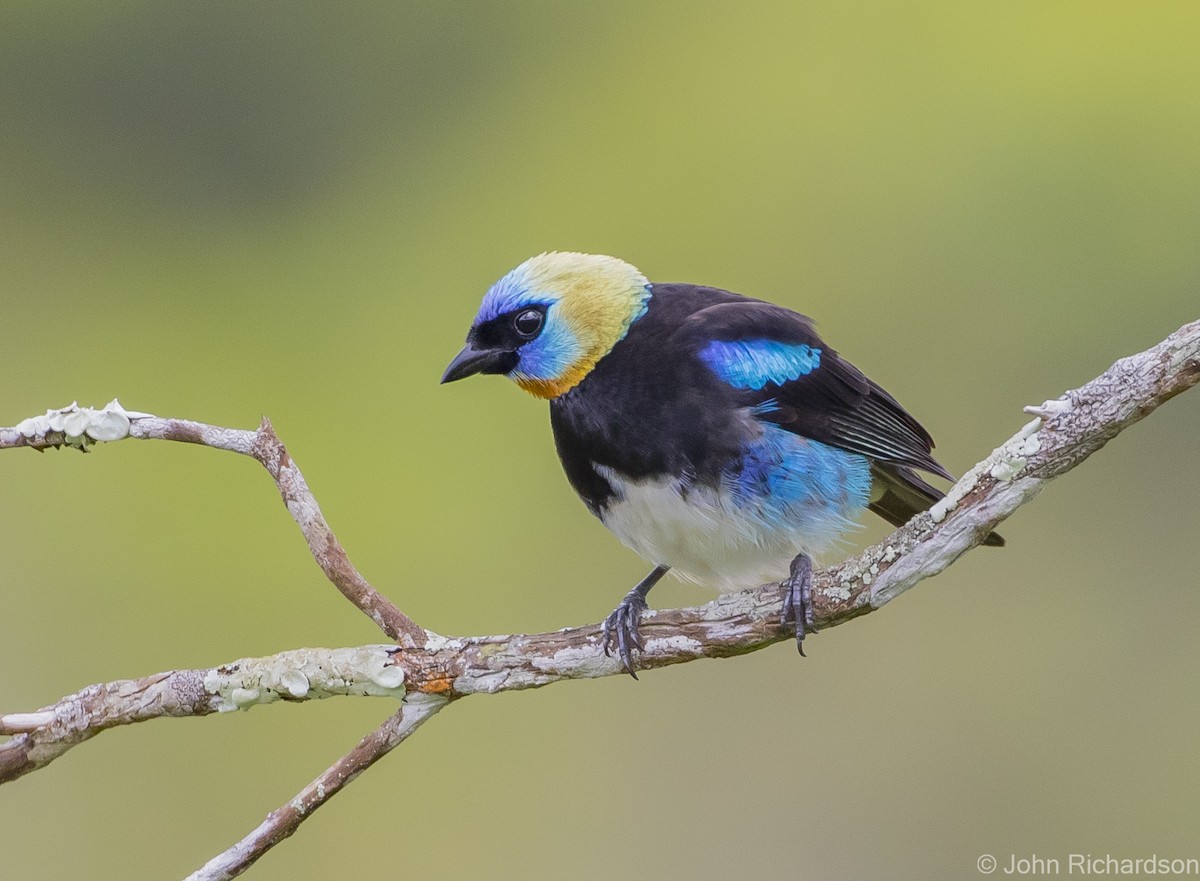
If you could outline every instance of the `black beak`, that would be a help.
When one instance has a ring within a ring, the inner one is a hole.
[[[453,382],[477,374],[494,374],[507,373],[517,366],[518,357],[515,351],[479,349],[468,343],[454,358],[444,372],[441,383]]]

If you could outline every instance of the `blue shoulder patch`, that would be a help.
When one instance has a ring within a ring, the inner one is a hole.
[[[760,390],[768,384],[782,385],[809,373],[819,366],[821,349],[804,344],[786,343],[769,339],[753,339],[733,342],[711,341],[700,353],[700,358],[722,379],[735,388]]]

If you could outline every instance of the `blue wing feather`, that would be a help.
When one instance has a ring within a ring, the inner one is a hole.
[[[780,385],[809,374],[820,366],[821,349],[802,343],[787,343],[771,339],[761,338],[733,341],[711,341],[700,353],[700,357],[717,375],[734,388],[760,390],[769,384]]]

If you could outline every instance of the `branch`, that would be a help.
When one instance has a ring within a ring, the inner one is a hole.
[[[240,873],[356,774],[385,754],[448,701],[467,695],[537,687],[563,679],[592,678],[622,673],[620,662],[603,654],[599,624],[532,635],[445,638],[421,628],[380,595],[354,570],[325,521],[302,476],[265,420],[256,433],[126,412],[115,402],[100,411],[69,407],[0,431],[0,447],[71,445],[85,450],[96,442],[129,436],[193,442],[254,456],[272,473],[315,558],[332,582],[400,644],[335,650],[305,649],[205,670],[175,671],[143,679],[93,686],[36,712],[0,716],[0,732],[18,735],[0,747],[0,783],[36,769],[106,728],[162,716],[198,715],[282,699],[297,700],[341,694],[404,695],[401,710],[254,832],[192,877],[227,878]],[[1187,324],[1152,349],[1121,360],[1092,382],[1027,411],[1036,417],[960,480],[943,500],[881,542],[813,577],[817,624],[827,628],[879,608],[925,578],[942,571],[1054,479],[1080,463],[1124,429],[1200,380],[1200,323]],[[646,612],[640,625],[645,645],[639,666],[647,668],[756,651],[790,636],[780,625],[780,585],[770,584],[692,608]],[[344,664],[324,677],[322,664]]]
[[[48,764],[74,746],[107,729],[161,717],[203,716],[213,713],[248,709],[252,706],[282,700],[295,702],[345,695],[370,695],[399,699],[405,697],[404,670],[393,663],[397,648],[389,646],[365,646],[353,649],[299,649],[257,659],[243,659],[213,668],[170,671],[135,680],[121,680],[88,687],[34,713],[0,715],[0,734],[22,734],[0,747],[0,783],[7,782]]]
[[[81,408],[76,404],[27,419],[12,428],[0,428],[0,448],[30,447],[38,450],[68,446],[87,452],[96,442],[109,442],[127,438],[156,439],[196,444],[249,456],[261,463],[274,480],[291,515],[298,524],[317,564],[341,593],[378,625],[388,637],[405,646],[421,645],[427,634],[390,601],[378,593],[350,562],[346,552],[330,528],[302,474],[265,417],[256,432],[225,428],[187,420],[159,418],[150,414],[127,411],[115,399],[102,409]]]
[[[240,874],[271,848],[294,833],[301,823],[318,808],[365,770],[405,740],[421,724],[448,703],[442,698],[410,699],[402,703],[400,708],[345,756],[335,763],[286,804],[271,812],[263,822],[247,836],[187,877],[186,881],[225,881]]]

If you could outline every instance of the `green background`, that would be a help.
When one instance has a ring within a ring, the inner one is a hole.
[[[889,389],[932,430],[948,467],[961,473],[1026,421],[1020,407],[1058,395],[1200,315],[1200,6],[1092,3],[468,4],[4,4],[0,17],[0,349],[5,360],[0,425],[77,400],[249,428],[269,414],[359,568],[421,624],[450,635],[548,629],[598,620],[647,568],[589,516],[566,485],[554,453],[544,406],[498,378],[438,387],[488,284],[528,255],[555,248],[620,254],[657,280],[715,283],[815,315],[827,339]],[[1137,426],[1006,523],[1007,550],[977,552],[880,613],[815,637],[806,661],[786,644],[743,658],[465,702],[438,716],[251,870],[255,879],[385,877],[973,879],[978,855],[1200,856],[1200,591],[1196,591],[1199,391]],[[0,710],[27,711],[90,683],[314,645],[379,642],[380,634],[321,578],[267,476],[252,461],[184,445],[125,442],[92,453],[0,454]],[[111,732],[0,792],[0,861],[6,879],[181,877],[243,835],[392,711],[386,700],[342,699],[196,720],[165,720]],[[654,593],[657,605],[701,603],[708,592],[670,582]]]

